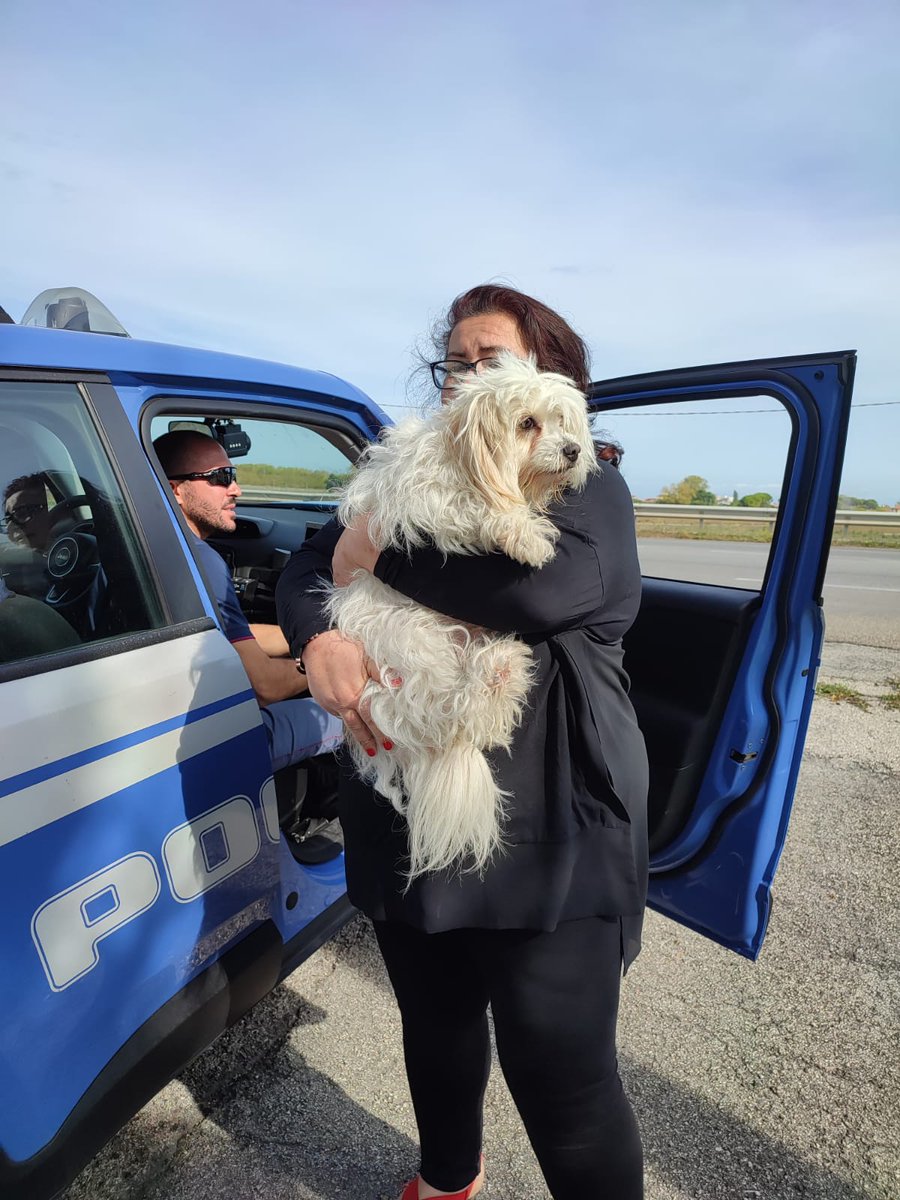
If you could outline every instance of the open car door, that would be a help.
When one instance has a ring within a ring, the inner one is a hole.
[[[650,906],[753,960],[760,951],[770,911],[772,881],[783,846],[813,699],[824,629],[821,595],[834,519],[854,377],[855,353],[841,353],[738,363],[623,378],[594,384],[588,398],[599,423],[627,447],[623,470],[635,493],[644,460],[665,445],[668,469],[662,480],[692,470],[703,446],[719,465],[723,446],[730,447],[739,466],[734,491],[758,469],[772,478],[773,420],[778,423],[783,443],[780,502],[769,511],[772,545],[698,541],[658,542],[644,536],[647,519],[639,519],[639,547],[644,575],[642,609],[624,644],[632,696],[650,755]],[[705,433],[702,417],[736,417],[730,439]],[[704,536],[715,538],[717,529],[745,527],[707,524]],[[680,546],[686,550],[680,565],[673,557]],[[746,507],[734,517],[753,518]]]

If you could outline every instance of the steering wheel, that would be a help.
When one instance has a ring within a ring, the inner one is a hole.
[[[56,608],[69,608],[90,600],[100,579],[102,571],[96,538],[91,533],[74,531],[60,536],[50,547],[47,557],[47,570],[53,581],[45,599],[46,603]]]
[[[91,502],[88,496],[84,494],[80,494],[61,499],[48,513],[48,519],[51,527],[56,525],[60,517],[81,507],[90,507]],[[87,531],[93,529],[93,519],[77,521],[70,532],[82,530]]]

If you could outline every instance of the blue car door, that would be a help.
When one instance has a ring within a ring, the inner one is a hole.
[[[856,358],[849,352],[741,363],[617,379],[592,385],[591,404],[598,422],[626,446],[622,468],[634,491],[645,465],[658,453],[664,455],[661,482],[690,470],[707,441],[715,464],[733,451],[735,492],[720,499],[739,506],[738,481],[772,477],[771,445],[778,429],[784,439],[778,508],[709,508],[704,535],[715,539],[717,529],[773,527],[771,544],[672,541],[653,538],[654,505],[639,505],[639,548],[644,576],[641,612],[626,640],[626,666],[650,761],[650,906],[751,959],[758,955],[769,919],[773,878],[784,842],[809,719],[824,628],[821,596],[838,491]],[[684,496],[673,484],[663,495],[690,504],[690,488],[707,506],[717,499],[698,476],[687,476]],[[696,578],[675,561],[680,552],[709,563],[710,579]],[[726,415],[734,422],[734,436],[719,439],[703,430]],[[746,497],[759,505],[769,493]],[[666,513],[689,517],[672,505]],[[722,568],[733,559],[730,577]]]
[[[214,964],[245,938],[253,939],[251,992],[261,996],[277,980],[282,950],[271,918],[278,894],[278,852],[259,819],[260,791],[272,771],[257,704],[236,655],[216,627],[211,606],[196,586],[155,479],[111,388],[82,373],[68,376],[28,370],[6,371],[0,382],[0,468],[6,505],[0,549],[0,763],[0,899],[3,909],[0,1048],[0,1190],[9,1195],[50,1193],[96,1134],[92,1127],[110,1115],[116,1081],[133,1068],[129,1096],[139,1104],[159,1087],[158,1073],[145,1065],[191,1012],[214,1032],[227,1024],[230,992],[225,977],[214,979]]]

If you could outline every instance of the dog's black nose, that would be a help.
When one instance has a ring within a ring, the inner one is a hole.
[[[564,446],[562,450],[562,454],[570,463],[574,464],[578,459],[580,452],[580,447],[573,443],[571,443]]]

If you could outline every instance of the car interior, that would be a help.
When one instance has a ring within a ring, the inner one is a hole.
[[[334,503],[304,501],[287,505],[280,501],[274,513],[271,504],[240,502],[236,529],[233,534],[209,539],[228,564],[242,608],[250,623],[276,624],[275,587],[280,573],[294,551],[332,517]],[[291,852],[299,862],[309,864],[327,861],[339,853],[343,843],[337,815],[338,768],[333,752],[327,752],[275,772],[274,777],[280,824]]]
[[[643,577],[640,613],[624,640],[625,666],[631,680],[631,697],[647,746],[650,769],[648,820],[651,854],[670,843],[685,825],[701,785],[711,750],[735,680],[759,601],[758,593],[712,585]]]

